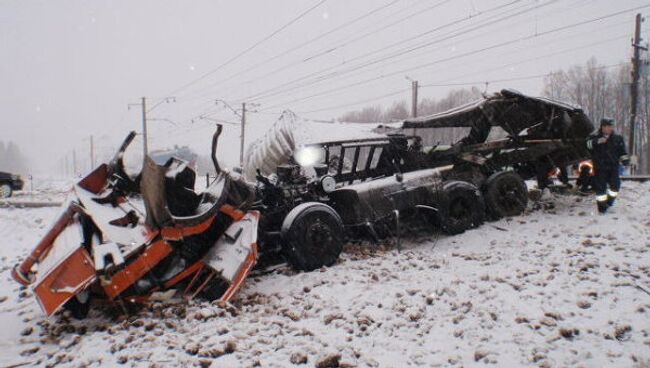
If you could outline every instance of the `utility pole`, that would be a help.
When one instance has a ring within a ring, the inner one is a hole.
[[[147,118],[146,101],[146,97],[142,97],[141,99],[142,117],[142,123],[143,145],[143,152],[145,158],[148,154],[148,148],[147,127]]]
[[[139,105],[141,107],[142,121],[142,125],[143,147],[143,156],[146,157],[148,153],[147,125],[147,104],[146,97],[141,97],[141,103],[133,103],[126,105],[130,111],[131,107]],[[159,105],[160,103],[155,105],[152,109]],[[167,99],[166,99],[161,102],[167,102]]]
[[[640,50],[648,50],[641,45],[641,24],[643,19],[641,14],[637,14],[635,24],[635,32],[632,47],[633,47],[632,70],[632,79],[630,95],[631,100],[630,124],[628,150],[631,156],[636,157],[635,146],[635,131],[638,103],[638,93],[640,74]],[[636,169],[634,161],[630,169],[630,174],[635,174]]]
[[[405,76],[405,79],[411,81],[411,118],[416,118],[418,115],[418,95],[419,85],[418,81],[413,79],[408,76]],[[413,128],[413,136],[417,135],[416,134],[416,128]]]
[[[129,111],[132,106],[140,105],[142,113],[142,125],[143,147],[143,153],[145,157],[148,155],[148,140],[147,125],[148,121],[147,114],[161,105],[167,103],[176,102],[176,98],[172,96],[168,96],[161,99],[148,109],[147,108],[147,97],[141,97],[141,103],[132,103],[127,105]],[[168,119],[148,119],[151,120],[160,120],[167,121],[172,123],[174,122]]]
[[[72,157],[73,173],[73,177],[76,177],[77,175],[77,169],[76,156],[76,152],[74,148],[73,147],[72,153]]]
[[[94,149],[93,135],[90,135],[90,163],[91,171],[94,170],[95,166],[95,162]]]
[[[418,115],[418,93],[419,85],[417,80],[411,80],[411,86],[412,90],[411,93],[412,97],[411,110],[411,117],[415,119]]]
[[[245,139],[245,135],[246,113],[246,103],[244,102],[243,101],[242,106],[241,123],[240,144],[240,166],[243,170],[244,164],[244,157]]]

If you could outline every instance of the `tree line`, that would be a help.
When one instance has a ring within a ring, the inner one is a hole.
[[[370,123],[386,123],[403,120],[410,116],[409,106],[405,100],[401,100],[393,103],[389,108],[385,109],[380,105],[368,106],[356,111],[352,111],[344,114],[338,119],[341,121],[347,122]],[[445,97],[440,99],[430,98],[424,98],[419,101],[418,106],[418,115],[423,116],[445,111],[455,107],[477,99],[482,96],[482,92],[477,88],[474,87],[469,89],[455,89],[449,92]]]
[[[631,83],[631,65],[621,65],[610,67],[599,64],[596,59],[592,58],[583,65],[575,65],[565,70],[559,70],[546,77],[544,82],[543,95],[550,98],[570,103],[581,107],[597,126],[603,117],[613,118],[616,123],[616,131],[623,136],[627,145],[629,140],[631,97],[630,87]],[[638,173],[650,173],[650,150],[648,139],[648,134],[650,126],[650,88],[648,73],[643,72],[639,86],[639,100],[635,138],[636,154],[639,160]]]

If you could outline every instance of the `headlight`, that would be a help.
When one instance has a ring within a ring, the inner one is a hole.
[[[278,175],[274,173],[271,173],[267,178],[271,185],[277,185],[278,181]]]
[[[318,163],[321,157],[321,150],[316,147],[302,147],[295,151],[294,157],[296,161],[300,166],[305,167],[310,167]]]
[[[323,176],[320,180],[321,188],[324,193],[329,193],[335,190],[336,188],[336,181],[333,176],[325,175],[327,176]]]

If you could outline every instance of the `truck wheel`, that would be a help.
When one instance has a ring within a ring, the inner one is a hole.
[[[485,208],[483,199],[481,194],[477,187],[470,183],[461,181],[449,181],[443,185],[442,192],[443,190],[442,202],[439,208],[438,219],[437,221],[445,232],[452,235],[463,233],[466,230],[480,226],[484,222]]]
[[[12,193],[12,189],[10,185],[5,183],[1,184],[0,185],[0,198],[7,198],[11,197]]]
[[[528,191],[526,185],[521,176],[511,171],[503,171],[491,175],[487,180],[485,186],[484,195],[487,208],[491,218],[496,219],[515,216],[522,214],[527,206],[528,198]]]
[[[283,252],[288,261],[295,269],[309,271],[334,264],[342,251],[344,234],[342,220],[335,210],[325,204],[313,202],[308,202],[300,205],[291,210],[283,222],[281,231]]]

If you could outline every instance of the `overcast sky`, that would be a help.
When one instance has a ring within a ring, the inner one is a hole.
[[[223,99],[238,108],[243,101],[259,103],[259,113],[250,113],[250,137],[260,136],[286,108],[308,118],[331,119],[355,108],[409,98],[409,77],[423,84],[449,84],[488,81],[539,75],[596,57],[601,64],[614,64],[628,61],[635,12],[648,12],[646,8],[555,32],[550,30],[645,5],[650,2],[633,0],[287,0],[102,1],[2,0],[0,4],[0,140],[17,142],[30,159],[35,172],[57,171],[64,157],[75,148],[80,161],[87,156],[90,135],[94,135],[100,154],[112,151],[115,140],[133,129],[140,131],[139,107],[126,108],[146,95],[152,106],[166,96],[176,96],[176,102],[159,104],[149,115],[156,120],[150,122],[151,148],[160,148],[176,142],[207,149],[212,126],[208,121],[190,121],[205,112],[216,118],[235,121],[239,117],[214,105],[214,99]],[[490,92],[507,86],[532,94],[540,94],[543,77],[488,84]],[[237,150],[238,126],[228,126],[223,149]],[[452,86],[422,87],[420,97],[442,97]]]

